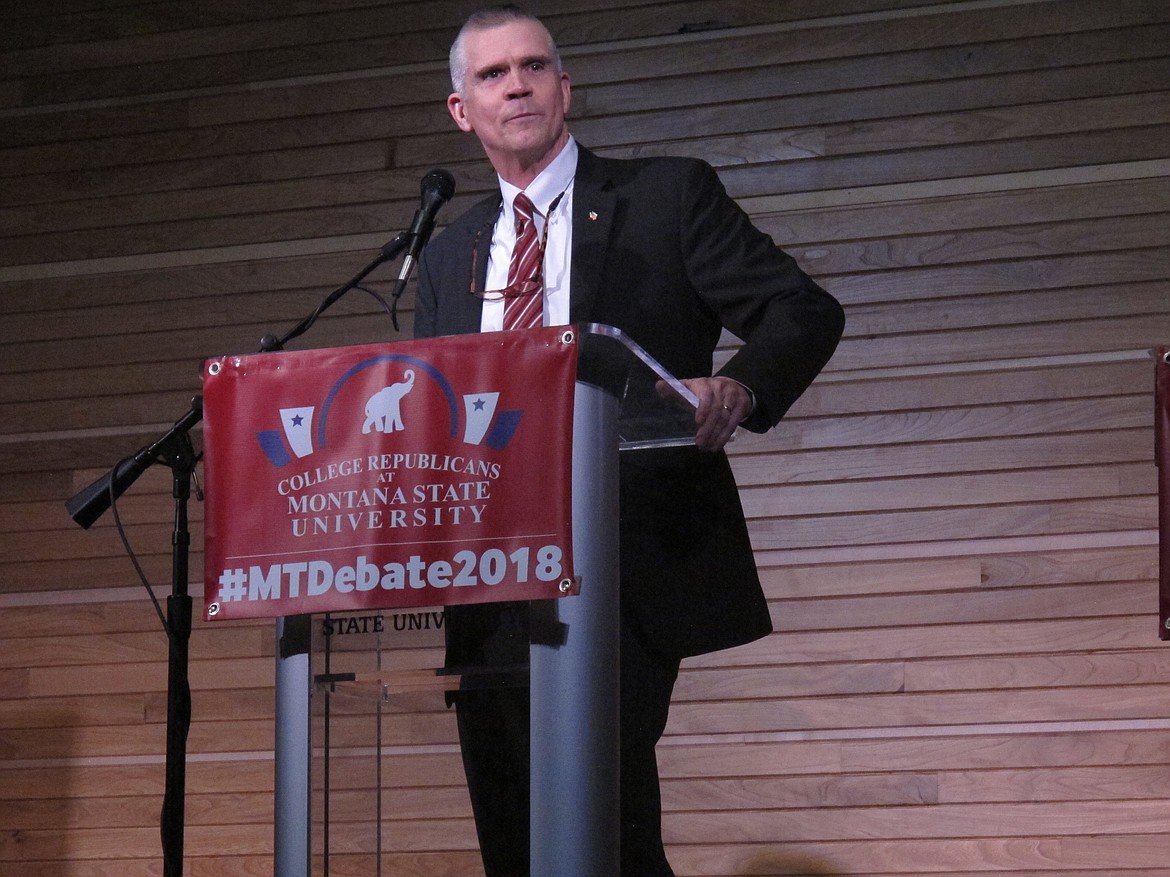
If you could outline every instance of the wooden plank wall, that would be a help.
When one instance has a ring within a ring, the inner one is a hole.
[[[1151,347],[1170,340],[1170,7],[1162,0],[725,0],[533,2],[560,40],[576,84],[573,130],[607,155],[682,153],[709,158],[750,213],[847,305],[848,333],[831,367],[776,432],[737,440],[733,455],[778,630],[762,643],[688,663],[661,756],[670,854],[680,875],[1170,875],[1170,656],[1158,641]],[[0,870],[8,877],[161,874],[158,827],[165,737],[166,641],[107,516],[84,532],[62,510],[66,497],[160,433],[188,408],[204,355],[254,351],[263,333],[287,329],[411,219],[422,174],[440,164],[459,179],[450,217],[492,185],[490,170],[444,115],[446,48],[469,2],[55,0],[2,5],[0,27]],[[269,623],[198,624],[191,644],[195,715],[189,746],[186,850],[190,875],[272,874],[273,631]],[[476,874],[478,866],[449,715],[434,711],[387,717],[385,873]],[[168,472],[151,469],[118,506],[159,594],[168,593],[172,505]],[[337,782],[368,790],[335,811],[346,850],[332,861],[332,874],[370,873],[369,762],[338,762]],[[368,297],[351,296],[311,333],[314,347],[395,336]],[[401,663],[434,659],[435,640],[403,641]]]

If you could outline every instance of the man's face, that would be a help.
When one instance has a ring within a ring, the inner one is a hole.
[[[512,179],[509,173],[538,171],[557,154],[568,138],[565,116],[570,102],[569,75],[557,72],[548,35],[537,22],[522,20],[483,30],[471,31],[465,35],[464,50],[466,69],[464,91],[448,97],[448,109],[460,130],[477,134],[489,159],[501,175],[518,185],[527,183]]]

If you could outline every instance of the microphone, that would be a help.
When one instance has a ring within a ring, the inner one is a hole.
[[[421,181],[421,206],[416,212],[410,228],[407,233],[409,238],[408,248],[401,267],[396,292],[404,286],[423,248],[426,244],[433,230],[436,216],[440,208],[453,196],[456,186],[453,176],[445,169],[436,169],[429,172]]]
[[[402,263],[400,273],[392,293],[391,317],[394,327],[398,331],[397,306],[413,267],[432,232],[438,211],[455,193],[455,182],[453,176],[445,169],[436,169],[429,172],[421,181],[421,204],[415,215],[409,230],[404,233],[407,240],[407,251]]]

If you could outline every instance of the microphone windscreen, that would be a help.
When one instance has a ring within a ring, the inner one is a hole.
[[[453,195],[457,186],[451,173],[444,169],[434,169],[424,176],[421,182],[421,194],[425,199],[431,192],[446,203]]]

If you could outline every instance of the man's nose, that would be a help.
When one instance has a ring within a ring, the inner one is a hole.
[[[512,98],[523,97],[529,95],[532,91],[531,85],[528,83],[523,70],[513,70],[508,73],[507,88],[507,95]]]

